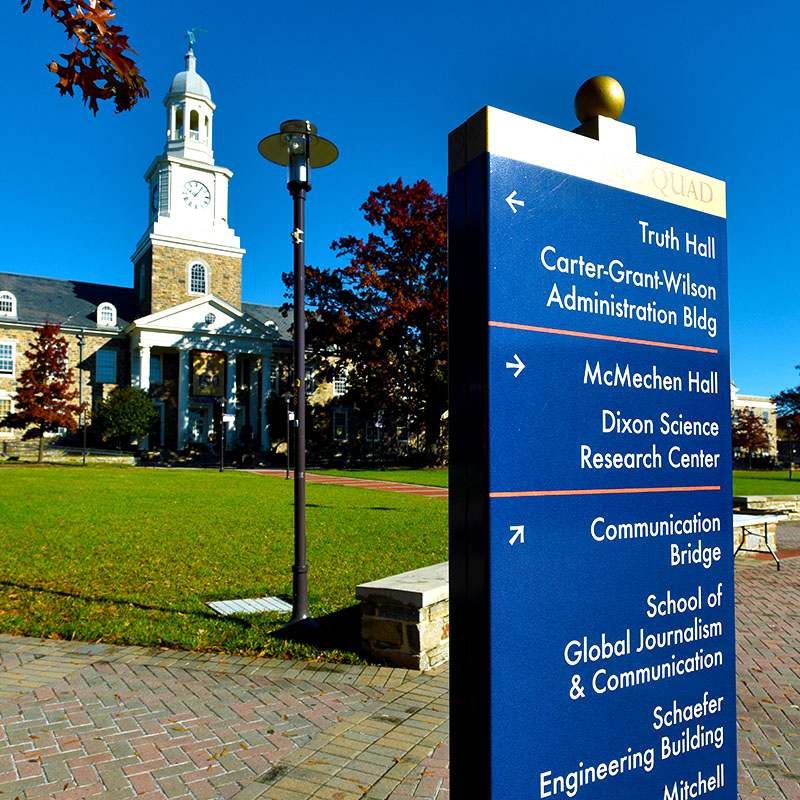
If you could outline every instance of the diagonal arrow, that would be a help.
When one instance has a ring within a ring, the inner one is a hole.
[[[515,352],[514,357],[515,361],[506,362],[506,368],[511,369],[515,369],[514,377],[517,378],[521,372],[521,371],[525,369],[525,364],[521,360]]]
[[[512,547],[519,538],[520,544],[524,544],[525,541],[524,536],[524,526],[520,526],[510,526],[508,530],[515,532],[511,539],[509,539],[509,543]]]
[[[518,210],[516,206],[524,207],[525,203],[521,200],[514,199],[517,193],[516,189],[505,199],[512,211],[516,214]]]

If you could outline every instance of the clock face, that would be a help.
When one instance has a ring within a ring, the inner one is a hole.
[[[182,193],[183,198],[189,207],[197,209],[204,208],[209,205],[210,199],[210,191],[204,184],[196,180],[191,180],[186,183],[183,188]]]

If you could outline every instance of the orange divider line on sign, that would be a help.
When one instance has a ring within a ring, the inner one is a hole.
[[[492,321],[488,321],[489,326],[561,335],[638,344],[650,346],[718,354],[718,349],[638,339],[608,335],[548,328],[521,324]]]
[[[527,497],[575,495],[617,494],[638,493],[644,493],[702,491],[720,491],[722,486],[711,486],[649,487],[598,489],[587,489],[539,491],[493,492],[489,494],[489,498],[504,498]]]

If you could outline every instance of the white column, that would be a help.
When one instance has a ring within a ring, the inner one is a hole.
[[[236,364],[237,354],[229,352],[226,355],[226,378],[227,376],[225,413],[235,415],[236,403]],[[228,422],[226,425],[226,450],[232,449],[232,443],[235,426],[235,422]]]
[[[148,391],[150,387],[150,364],[151,350],[150,346],[140,344],[138,349],[139,367],[139,375],[138,388]]]
[[[138,358],[138,387],[146,392],[149,392],[150,384],[150,346],[140,344],[137,349],[136,357]],[[137,444],[144,449],[149,449],[149,436],[145,434]],[[134,385],[137,386],[135,362],[132,366],[132,375],[134,378]]]
[[[249,404],[249,419],[251,427],[251,438],[253,445],[257,441],[261,441],[258,437],[258,399],[259,401],[257,362],[253,356],[248,359],[248,384],[249,390],[248,394]]]
[[[140,357],[139,348],[131,344],[130,353],[131,351],[131,385],[135,388],[140,388],[140,379],[141,381],[139,359]]]
[[[269,449],[270,445],[269,425],[267,415],[267,400],[271,392],[270,380],[271,366],[271,361],[269,356],[261,356],[261,417],[260,436],[261,448],[265,451]]]
[[[178,394],[177,449],[180,450],[186,447],[188,442],[188,406],[190,383],[189,354],[186,350],[180,349],[179,355]]]

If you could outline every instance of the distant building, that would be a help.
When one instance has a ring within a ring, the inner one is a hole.
[[[13,410],[18,377],[27,364],[24,355],[35,339],[34,328],[47,320],[58,323],[69,344],[69,360],[81,385],[82,399],[92,405],[116,385],[132,385],[148,391],[159,412],[159,423],[149,437],[148,446],[182,449],[195,444],[207,444],[225,421],[228,446],[247,442],[262,450],[270,446],[267,400],[281,391],[279,362],[291,348],[287,323],[276,307],[241,302],[243,248],[228,221],[228,188],[232,172],[215,164],[212,146],[214,106],[208,84],[196,71],[195,56],[190,46],[184,70],[176,74],[165,98],[167,129],[164,151],[147,168],[149,223],[133,252],[133,288],[0,272],[0,419]],[[0,428],[0,441],[20,437],[21,431]],[[80,336],[85,342],[81,361]]]
[[[750,410],[759,416],[764,422],[769,440],[769,445],[759,453],[753,454],[774,463],[777,457],[778,451],[777,420],[777,407],[773,400],[768,397],[745,395],[740,394],[732,380],[730,385],[731,391],[732,423],[738,422],[738,414],[745,408]],[[734,452],[734,459],[738,456],[745,459],[746,453],[738,454]]]

